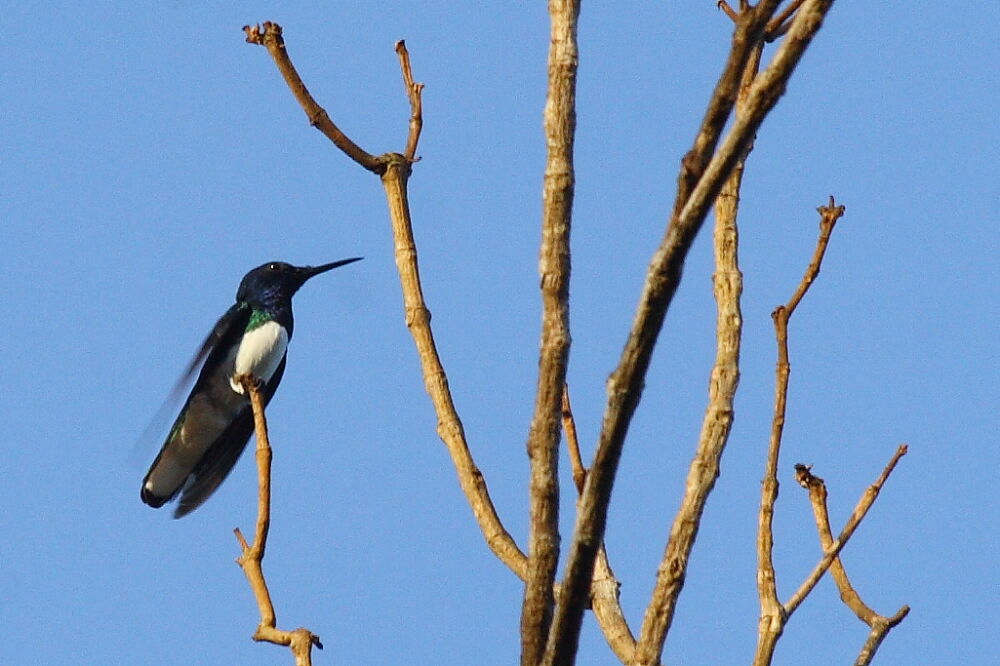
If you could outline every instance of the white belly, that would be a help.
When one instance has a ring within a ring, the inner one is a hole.
[[[250,374],[265,383],[270,380],[285,354],[288,341],[288,335],[284,327],[274,321],[269,321],[245,334],[236,354],[233,371],[233,377],[245,374]],[[230,377],[231,389],[240,394],[244,393],[243,387]]]

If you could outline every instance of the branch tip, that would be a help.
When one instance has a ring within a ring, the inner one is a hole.
[[[282,33],[282,27],[278,24],[270,21],[266,21],[262,24],[248,25],[244,25],[242,29],[246,35],[246,42],[251,44],[264,45],[270,42],[283,46]]]
[[[726,0],[719,0],[716,4],[717,8],[727,15],[735,24],[739,17],[736,11],[730,6]]]
[[[233,530],[237,540],[239,544],[244,552],[248,551],[250,547],[239,527],[238,527]]]
[[[846,207],[842,205],[836,205],[833,195],[830,195],[828,205],[816,207],[817,212],[821,214],[821,225],[831,226],[835,224],[838,219],[844,215]]]
[[[409,53],[405,44],[405,40],[401,39],[395,43],[395,50],[399,57],[405,91],[411,107],[411,116],[409,122],[409,129],[404,156],[411,164],[419,160],[415,155],[422,127],[422,91],[425,84],[414,81]]]
[[[808,488],[813,482],[819,479],[811,474],[812,465],[807,465],[800,463],[794,465],[795,473],[795,478],[797,483],[804,488]]]

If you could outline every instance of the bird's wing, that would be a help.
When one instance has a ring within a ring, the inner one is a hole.
[[[212,330],[205,339],[172,390],[168,403],[180,397],[196,372],[203,368],[206,360],[213,352],[217,355],[223,355],[227,353],[230,346],[242,335],[245,330],[251,314],[251,309],[245,304],[236,303],[228,309],[216,323]]]
[[[210,497],[228,475],[244,450],[254,429],[253,411],[248,403],[202,457],[182,488],[180,500],[174,514],[174,518],[180,518],[194,510]],[[270,380],[263,388],[262,397],[265,405],[269,403],[283,375],[286,359],[283,357]]]
[[[232,345],[236,343],[245,331],[251,315],[251,309],[248,305],[237,303],[230,307],[228,311],[219,319],[204,341],[185,371],[174,390],[176,392],[182,388],[200,367],[203,371],[206,365],[213,366],[225,357]],[[201,372],[194,389],[198,388],[205,378],[205,373]]]
[[[202,367],[211,350],[227,346],[218,344],[225,339],[234,340],[245,328],[250,316],[250,309],[235,303],[217,322],[202,344],[142,435],[136,443],[137,451],[145,447],[140,445],[149,440],[159,438],[165,425],[180,403],[180,398],[190,386],[196,371]]]
[[[202,344],[139,442],[142,442],[160,431],[169,414],[174,410],[184,389],[191,383],[191,379],[197,369],[201,371],[184,404],[175,420],[156,457],[143,480],[141,497],[143,501],[151,506],[158,507],[171,500],[180,489],[180,485],[168,493],[154,495],[146,490],[146,484],[171,444],[176,429],[181,422],[193,396],[199,391],[208,379],[205,369],[214,367],[220,363],[245,330],[251,314],[250,308],[245,305],[234,304],[217,322]]]

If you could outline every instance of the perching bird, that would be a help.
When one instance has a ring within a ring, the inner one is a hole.
[[[142,483],[141,500],[157,508],[181,494],[174,518],[182,517],[200,506],[224,480],[245,448],[254,427],[252,409],[243,387],[233,378],[249,372],[261,382],[264,404],[269,402],[281,380],[285,367],[286,349],[293,332],[292,297],[310,277],[361,259],[356,257],[314,267],[298,267],[282,262],[269,262],[248,272],[241,281],[234,304],[219,320],[190,364],[181,382],[188,381],[200,364],[200,374]]]

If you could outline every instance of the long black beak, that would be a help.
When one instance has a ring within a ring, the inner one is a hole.
[[[353,257],[313,267],[309,266],[299,268],[302,283],[314,276],[344,265],[352,263],[363,259],[363,257]]]

